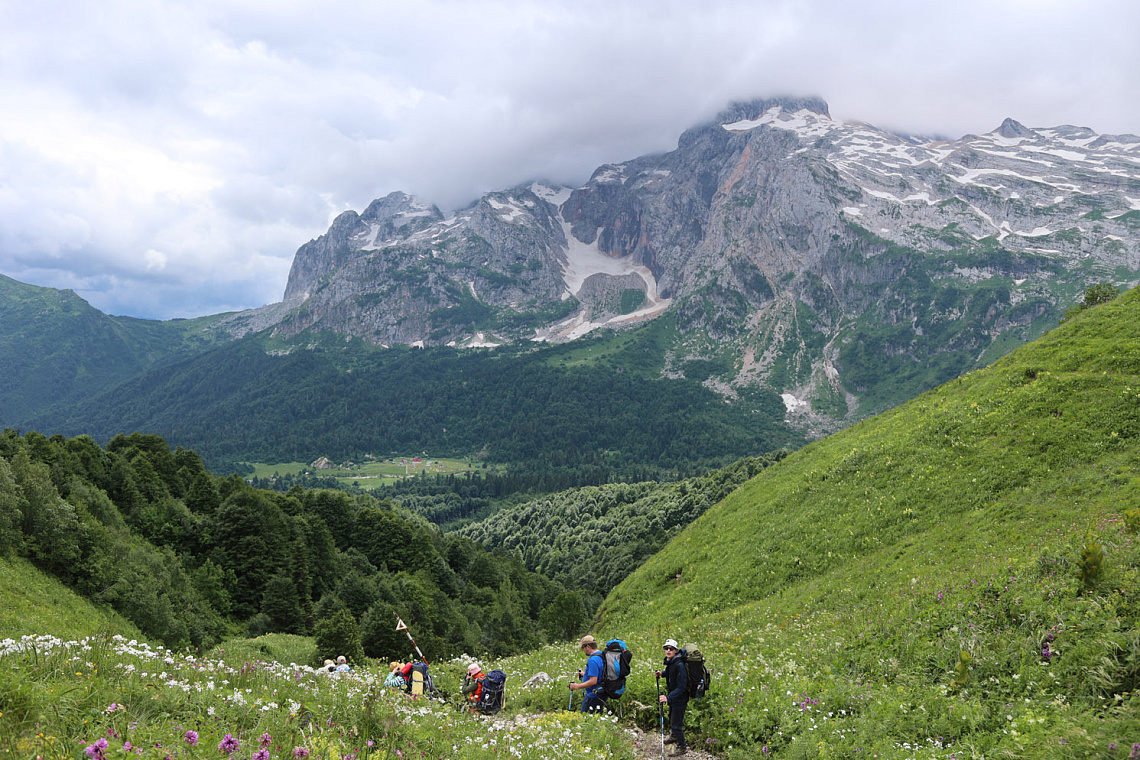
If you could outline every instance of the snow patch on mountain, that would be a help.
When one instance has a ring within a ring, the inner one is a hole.
[[[524,209],[511,203],[502,203],[493,198],[489,197],[487,201],[490,206],[497,211],[506,211],[505,215],[500,213],[500,217],[503,221],[512,222],[528,213]],[[512,197],[510,200],[515,201]]]
[[[560,209],[563,203],[569,198],[574,189],[567,187],[561,187],[553,188],[544,184],[536,182],[530,185],[528,189],[537,196]]]
[[[746,132],[761,126],[768,126],[793,131],[805,136],[821,136],[827,134],[837,127],[836,122],[829,117],[806,109],[801,109],[793,113],[786,113],[782,106],[777,105],[770,108],[757,119],[747,119],[720,125],[726,130],[732,132]]]
[[[647,286],[656,294],[656,280],[648,268],[642,265],[635,264],[632,257],[612,257],[598,250],[597,237],[593,243],[583,243],[573,236],[570,224],[564,220],[560,220],[568,244],[566,248],[562,274],[568,290],[565,298],[578,295],[586,279],[595,274],[618,276],[633,274],[640,275],[645,281]]]
[[[797,398],[794,394],[785,392],[780,394],[788,413],[793,414],[810,411],[810,402]]]
[[[656,316],[668,309],[672,300],[660,297],[656,278],[648,267],[635,262],[633,256],[613,257],[600,251],[597,245],[597,237],[593,243],[585,243],[577,239],[572,233],[570,225],[559,212],[559,220],[568,245],[563,253],[562,274],[567,290],[562,295],[563,300],[578,296],[586,280],[598,274],[620,277],[633,274],[640,277],[645,283],[645,302],[642,307],[628,314],[618,315],[602,321],[590,320],[585,310],[581,308],[572,316],[547,328],[536,330],[533,340],[571,340],[583,336],[600,327],[633,324]]]

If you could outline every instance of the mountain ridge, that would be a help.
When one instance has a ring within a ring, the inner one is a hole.
[[[624,331],[668,318],[670,325],[645,346],[660,378],[694,378],[732,405],[759,388],[782,397],[787,421],[813,438],[869,416],[994,359],[1049,329],[1092,283],[1133,284],[1140,274],[1140,139],[1069,126],[1030,129],[1009,117],[993,131],[949,141],[897,135],[859,122],[836,122],[819,98],[787,98],[730,104],[718,117],[682,132],[675,150],[603,165],[578,189],[534,182],[487,194],[452,214],[398,191],[336,218],[327,233],[299,247],[282,302],[179,324],[105,317],[109,331],[127,332],[126,348],[81,341],[66,353],[114,365],[113,378],[89,385],[69,366],[56,373],[74,378],[75,390],[47,394],[33,381],[34,403],[9,410],[6,422],[43,421],[45,407],[81,402],[151,368],[134,350],[160,364],[229,340],[268,331],[266,351],[303,352],[334,335],[378,346],[482,348],[570,341],[602,329]],[[28,334],[18,328],[11,349],[25,356],[51,352],[19,349]]]
[[[225,315],[164,322],[108,315],[94,308],[72,291],[33,286],[0,274],[0,425],[14,424],[52,407],[78,402],[109,389],[156,366],[189,356],[229,336],[209,329]]]
[[[946,352],[955,354],[925,388],[982,364],[998,352],[1042,333],[1087,286],[1105,280],[1131,286],[1140,278],[1140,137],[1097,134],[1081,127],[1028,128],[1009,117],[992,132],[948,141],[905,137],[858,122],[835,122],[821,98],[785,98],[732,103],[716,118],[683,132],[674,151],[600,166],[580,188],[549,187],[537,182],[487,194],[453,215],[399,192],[373,202],[363,214],[344,212],[326,234],[299,248],[278,320],[262,324],[284,338],[322,327],[381,344],[491,346],[514,340],[569,341],[600,327],[625,328],[673,311],[681,334],[670,348],[672,373],[688,359],[728,358],[733,368],[708,382],[730,400],[738,388],[760,384],[785,395],[792,417],[805,414],[833,427],[898,402],[919,388],[892,389],[889,378],[868,379],[866,353],[885,341],[918,364],[938,363]],[[957,322],[958,338],[929,338]]]

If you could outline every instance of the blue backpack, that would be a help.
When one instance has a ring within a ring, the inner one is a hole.
[[[480,713],[492,715],[501,710],[505,702],[505,683],[507,676],[502,670],[496,669],[486,674],[483,679],[482,691],[479,702],[476,708]]]
[[[617,698],[623,695],[626,687],[626,680],[630,672],[632,655],[625,642],[619,639],[612,639],[607,641],[601,653],[603,658],[604,668],[602,679],[602,697],[606,699]]]

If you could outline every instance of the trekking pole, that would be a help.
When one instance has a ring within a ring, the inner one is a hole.
[[[661,748],[661,752],[662,760],[665,758],[665,748],[664,741],[665,737],[663,704],[660,699],[661,695],[660,678],[660,672],[656,673],[658,700],[660,730]]]
[[[419,655],[423,663],[428,664],[428,662],[412,636],[406,625],[397,613],[397,625],[396,630],[397,632],[403,630],[416,651]]]
[[[572,704],[574,691],[568,687],[569,693],[568,711],[572,711]]]

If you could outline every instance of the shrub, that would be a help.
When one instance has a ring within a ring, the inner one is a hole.
[[[347,609],[338,609],[330,618],[317,622],[315,630],[315,635],[318,657],[333,657],[344,655],[355,664],[363,663],[365,658],[360,639],[360,635],[356,621]]]

